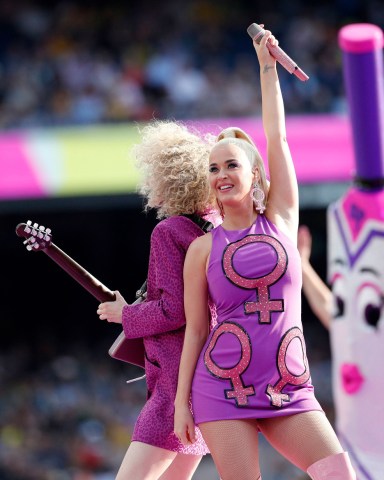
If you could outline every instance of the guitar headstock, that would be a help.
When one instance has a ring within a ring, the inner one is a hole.
[[[33,223],[29,219],[27,223],[21,223],[17,225],[16,230],[17,235],[26,239],[23,243],[26,247],[28,251],[36,251],[43,250],[49,247],[52,241],[51,229],[45,227],[36,223],[32,224]]]

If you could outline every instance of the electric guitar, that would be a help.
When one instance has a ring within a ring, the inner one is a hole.
[[[69,256],[52,242],[52,237],[51,230],[29,220],[26,224],[22,223],[18,224],[16,228],[16,232],[17,236],[25,238],[24,244],[28,251],[42,251],[47,255],[84,288],[96,298],[99,302],[114,301],[115,297],[114,293],[105,286],[88,272]],[[145,355],[143,339],[127,339],[123,331],[117,338],[108,351],[109,355],[113,358],[144,368],[144,361]],[[145,300],[146,294],[141,288],[136,294],[137,298],[134,304],[140,303]]]

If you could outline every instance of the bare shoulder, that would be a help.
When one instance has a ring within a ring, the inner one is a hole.
[[[195,253],[207,251],[209,254],[212,244],[212,236],[210,232],[198,237],[191,242],[189,249],[190,250]]]
[[[212,246],[212,237],[211,233],[207,233],[193,240],[190,245],[187,253],[188,257],[197,260],[206,260],[210,253]]]

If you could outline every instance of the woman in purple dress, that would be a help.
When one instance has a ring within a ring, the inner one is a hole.
[[[251,138],[240,129],[229,128],[221,132],[211,152],[209,162],[209,181],[223,218],[222,224],[206,235],[193,241],[188,251],[184,265],[185,307],[187,325],[180,367],[175,407],[175,432],[184,444],[193,445],[196,439],[195,423],[199,427],[210,450],[222,480],[253,480],[261,478],[258,450],[258,436],[260,431],[274,447],[290,461],[315,479],[351,480],[356,478],[349,460],[315,396],[311,381],[301,320],[301,287],[302,283],[300,259],[296,244],[298,224],[298,187],[293,163],[286,138],[284,108],[274,58],[270,55],[266,42],[276,43],[276,39],[267,31],[260,44],[254,43],[260,66],[263,124],[266,137],[270,184],[266,179],[263,162]],[[208,333],[207,299],[212,300],[217,310],[217,326]],[[188,403],[192,392],[193,417]]]
[[[177,376],[185,329],[185,319],[183,301],[183,266],[186,252],[192,240],[202,235],[209,224],[207,218],[209,199],[208,181],[205,170],[210,148],[209,143],[197,133],[176,122],[157,121],[144,127],[142,142],[134,148],[137,164],[143,174],[141,192],[146,199],[146,208],[156,208],[158,218],[163,218],[153,230],[151,238],[146,301],[140,304],[128,305],[119,292],[115,292],[117,301],[101,303],[97,311],[100,319],[122,324],[126,338],[143,338],[145,349],[145,368],[148,398],[136,422],[131,443],[117,475],[116,480],[187,480],[191,478],[201,459],[208,451],[199,431],[196,434],[197,442],[185,446],[175,435],[173,429],[174,402],[177,384]]]

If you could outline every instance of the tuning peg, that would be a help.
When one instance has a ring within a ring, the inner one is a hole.
[[[45,241],[50,242],[51,240],[51,230],[50,228],[46,228],[44,238]]]
[[[37,235],[39,237],[37,238],[43,239],[44,237],[44,226],[40,225],[39,227],[39,231]]]
[[[36,241],[35,237],[30,237],[24,241],[23,244],[26,245],[27,250],[30,251],[33,249],[33,243],[34,245]],[[38,245],[37,243],[36,245]]]
[[[26,225],[24,229],[24,230],[26,233],[30,233],[31,232],[31,228],[32,222],[31,220],[28,220]]]
[[[36,238],[34,237],[30,237],[24,241],[23,244],[29,244],[34,243],[36,242]]]
[[[31,251],[33,249],[33,245],[36,241],[37,240],[33,237],[31,237],[27,239],[22,243],[26,244],[26,247],[28,251]]]

